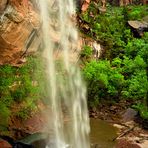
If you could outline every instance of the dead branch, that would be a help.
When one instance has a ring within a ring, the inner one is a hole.
[[[113,141],[114,141],[126,135],[132,131],[133,131],[136,126],[134,126],[124,132],[120,134],[120,135],[113,139]]]

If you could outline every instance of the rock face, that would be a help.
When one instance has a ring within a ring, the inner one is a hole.
[[[0,140],[0,148],[12,148],[12,147],[8,142],[4,140]]]
[[[0,14],[3,12],[6,6],[7,2],[7,0],[1,0],[0,5]]]
[[[28,0],[10,0],[7,4],[7,0],[2,0],[0,3],[0,65],[7,64],[17,65],[21,63],[21,59],[26,52],[32,48],[37,48],[38,45],[39,47],[39,37],[36,36],[37,31],[39,27],[39,17],[37,12],[30,1]],[[36,41],[37,44],[36,44],[32,41]],[[36,40],[34,39],[37,38]]]

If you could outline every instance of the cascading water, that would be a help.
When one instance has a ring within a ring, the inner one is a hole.
[[[89,121],[87,108],[86,95],[86,89],[83,83],[78,66],[72,62],[73,55],[76,51],[76,47],[78,38],[78,34],[76,29],[73,24],[73,20],[75,12],[75,6],[73,0],[37,0],[40,10],[40,14],[42,21],[42,27],[44,46],[44,55],[47,60],[47,70],[50,88],[50,103],[52,111],[53,121],[53,131],[54,136],[53,137],[54,141],[51,147],[51,143],[50,141],[46,148],[52,147],[53,148],[65,148],[67,147],[72,148],[90,148],[89,141]],[[57,67],[57,60],[60,61],[60,71]],[[55,56],[58,50],[60,50],[58,58]]]

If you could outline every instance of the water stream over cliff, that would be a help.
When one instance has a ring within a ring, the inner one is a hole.
[[[66,147],[75,148],[90,148],[89,139],[89,121],[87,108],[86,95],[86,90],[85,86],[81,77],[80,71],[77,65],[71,62],[71,56],[74,51],[77,50],[75,45],[77,45],[78,34],[76,28],[74,27],[73,20],[75,13],[75,6],[73,0],[37,0],[40,9],[40,13],[42,25],[42,30],[44,46],[44,56],[47,62],[46,72],[48,76],[49,83],[50,105],[52,112],[52,118],[53,116],[52,124],[53,134],[52,139],[50,136],[49,143],[47,148],[68,148]],[[58,61],[59,65],[57,67],[57,63],[55,53],[59,51],[60,49],[60,56],[58,57]],[[65,120],[68,120],[67,124],[65,124]],[[60,67],[60,70],[57,68]]]

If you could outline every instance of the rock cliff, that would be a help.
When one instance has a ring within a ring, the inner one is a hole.
[[[28,51],[32,52],[31,51],[38,48],[40,42],[39,41],[38,30],[40,25],[38,13],[37,11],[29,0],[1,0],[0,3],[0,65],[7,64],[9,64],[17,66],[23,62],[23,59],[22,61],[24,54]]]

